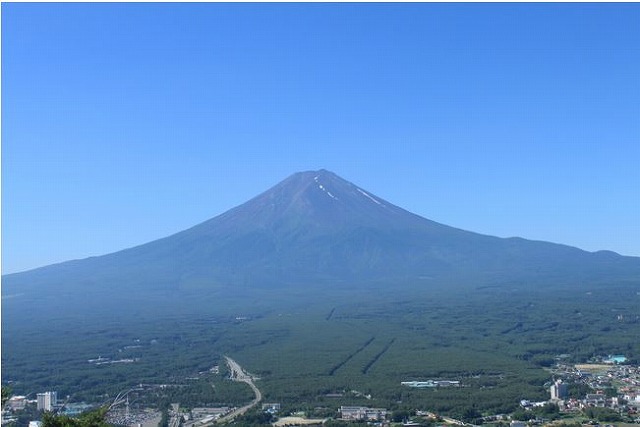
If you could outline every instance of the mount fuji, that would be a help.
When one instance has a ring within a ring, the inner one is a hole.
[[[53,303],[73,295],[76,302],[82,296],[108,302],[111,295],[123,291],[133,294],[189,292],[194,294],[223,290],[229,294],[242,290],[288,287],[300,287],[311,293],[335,289],[367,289],[371,286],[397,287],[410,286],[482,286],[517,283],[521,286],[580,286],[585,283],[638,282],[640,278],[640,258],[622,256],[608,251],[591,253],[569,246],[519,238],[497,238],[451,227],[418,216],[326,170],[295,173],[270,189],[241,205],[182,232],[132,248],[106,255],[52,265],[25,272],[3,276],[2,296],[18,295],[22,298],[6,299],[5,306],[21,300],[30,301],[44,298]]]

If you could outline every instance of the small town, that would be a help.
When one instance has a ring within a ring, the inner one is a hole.
[[[226,358],[230,369],[229,380],[244,382],[254,389],[256,397],[251,403],[242,407],[220,407],[182,408],[174,403],[167,412],[167,425],[171,427],[201,427],[230,422],[260,404],[258,411],[274,426],[321,425],[329,421],[343,423],[364,423],[377,426],[437,426],[454,425],[470,427],[483,424],[500,426],[519,427],[554,425],[567,425],[610,426],[624,424],[640,424],[640,366],[629,364],[624,356],[611,356],[595,358],[588,363],[575,365],[562,362],[561,355],[554,366],[549,369],[553,379],[548,387],[549,399],[543,401],[521,400],[517,411],[511,414],[486,414],[470,422],[456,419],[434,413],[427,408],[417,408],[411,415],[404,414],[402,420],[389,409],[363,406],[340,406],[334,417],[321,418],[308,418],[303,411],[285,414],[281,413],[281,403],[262,403],[262,395],[254,383],[255,377],[245,371],[232,359]],[[12,426],[17,421],[21,412],[34,407],[39,415],[45,412],[74,416],[91,409],[96,409],[94,405],[59,400],[56,390],[36,393],[35,399],[28,396],[10,396],[2,405],[2,425]],[[107,422],[113,425],[139,427],[154,427],[162,425],[163,414],[153,408],[131,410],[127,394],[133,390],[145,390],[142,384],[137,388],[123,392],[116,397],[107,414]],[[414,388],[461,387],[460,381],[454,380],[431,379],[424,381],[402,381],[401,385]],[[29,421],[29,427],[40,427],[43,423],[38,419]],[[580,396],[570,393],[570,389],[586,391]],[[219,374],[219,367],[215,366],[208,372]],[[359,392],[352,391],[356,395],[363,395]],[[168,386],[147,386],[147,388]]]

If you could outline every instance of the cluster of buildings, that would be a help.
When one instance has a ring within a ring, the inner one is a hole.
[[[401,382],[401,386],[402,385],[414,388],[425,388],[446,387],[460,387],[460,381],[446,380],[428,380],[426,381],[409,381]]]
[[[13,411],[21,410],[25,409],[26,405],[36,403],[38,411],[53,411],[59,408],[57,397],[57,392],[53,391],[48,391],[43,393],[37,393],[35,400],[28,400],[26,396],[22,396],[16,395],[9,398],[6,404],[6,409]]]
[[[559,364],[556,368],[556,374],[560,375],[574,383],[580,383],[586,385],[592,389],[598,391],[603,391],[607,389],[614,388],[618,391],[619,397],[632,404],[640,403],[640,367],[633,365],[622,365],[617,363],[598,365],[597,364],[585,365],[565,365]],[[613,360],[622,360],[623,356],[611,356],[604,361]]]
[[[87,361],[88,363],[96,365],[96,366],[103,365],[119,364],[126,363],[133,363],[138,361],[140,359],[136,358],[125,358],[116,360],[112,360],[109,358],[104,358],[100,356],[96,359],[90,359]]]
[[[625,356],[619,355],[611,355],[606,357],[600,357],[593,360],[597,363],[573,365],[558,363],[555,368],[555,375],[561,376],[565,380],[572,383],[588,386],[593,392],[586,393],[583,398],[569,398],[569,390],[566,382],[559,379],[553,382],[549,389],[551,403],[557,404],[562,412],[576,412],[596,407],[613,409],[621,413],[625,412],[631,415],[640,413],[640,367],[631,365],[623,365],[627,360]],[[522,406],[527,407],[540,406],[546,402],[540,402],[532,403],[523,401]]]
[[[187,413],[180,414],[180,417],[184,420],[183,427],[189,427],[197,426],[208,423],[223,417],[235,409],[234,408],[226,406],[220,407],[197,407],[192,409]]]
[[[559,402],[559,407],[562,412],[575,412],[594,407],[609,408],[617,410],[622,410],[626,406],[622,404],[622,400],[617,397],[608,397],[602,392],[595,393],[587,393],[583,399],[575,399],[575,398],[564,400]]]
[[[270,414],[273,415],[277,414],[281,409],[281,407],[280,403],[266,403],[262,405],[262,411]]]
[[[60,409],[60,405],[58,405],[57,392],[53,391],[48,391],[43,393],[37,393],[36,398],[31,400],[27,399],[28,396],[15,395],[9,398],[3,408],[1,422],[4,425],[15,421],[16,419],[15,412],[24,410],[28,404],[37,404],[37,411],[45,411],[49,412]],[[40,421],[31,421],[28,427],[40,427],[41,423]]]
[[[357,406],[341,406],[339,410],[341,420],[364,421],[382,421],[386,419],[388,412],[386,409],[380,408],[373,408]]]
[[[558,379],[553,381],[549,388],[550,400],[542,402],[521,401],[521,406],[527,409],[531,409],[552,403],[557,405],[562,412],[579,411],[594,407],[609,408],[622,412],[626,411],[630,414],[640,414],[640,367],[620,364],[625,362],[624,356],[609,356],[600,359],[598,364],[580,365],[557,364],[555,368],[555,374]],[[10,411],[25,409],[27,404],[36,404],[39,411],[58,411],[64,408],[58,401],[57,391],[49,391],[36,394],[36,399],[28,401],[26,396],[12,396],[5,406]],[[387,409],[362,406],[341,406],[338,411],[339,419],[346,421],[373,422],[378,423],[387,421],[389,414]],[[216,408],[193,408],[188,414],[181,414],[185,427],[193,427],[219,419],[232,411],[231,407],[218,407]],[[415,388],[460,387],[460,381],[431,379],[424,381],[410,381],[400,382],[404,386]],[[586,385],[594,391],[586,394],[583,398],[569,398],[569,383],[577,383]],[[261,411],[275,415],[281,411],[281,405],[277,403],[264,403]],[[484,421],[491,422],[509,420],[509,415],[500,414]],[[107,360],[100,358],[89,361],[96,364],[107,362]],[[464,425],[461,421],[446,419],[447,423]],[[519,422],[513,421],[510,427],[525,427]],[[153,418],[154,414],[144,413],[144,420]],[[219,366],[214,366],[209,372],[219,373]],[[353,392],[360,396],[371,398],[358,392]],[[3,413],[3,425],[7,417]],[[415,425],[407,421],[406,426]],[[335,396],[343,397],[344,393]],[[29,427],[40,427],[34,424]]]

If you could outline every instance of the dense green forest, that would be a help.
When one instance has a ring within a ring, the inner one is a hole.
[[[3,383],[10,382],[15,394],[25,394],[53,390],[73,401],[106,403],[122,390],[141,384],[167,386],[136,395],[137,405],[159,405],[178,401],[184,406],[229,405],[249,401],[253,395],[247,386],[226,380],[223,355],[229,355],[255,376],[266,401],[281,402],[285,411],[302,410],[332,413],[341,405],[358,404],[401,410],[425,409],[450,415],[505,413],[516,409],[521,399],[548,399],[546,384],[551,378],[545,369],[559,353],[568,355],[570,361],[583,361],[597,354],[624,354],[632,360],[639,359],[640,298],[635,287],[610,285],[572,292],[519,284],[467,289],[463,292],[450,292],[446,289],[424,289],[397,296],[391,288],[381,288],[367,294],[335,291],[318,298],[265,293],[243,302],[227,300],[205,308],[176,299],[176,310],[160,314],[151,310],[91,318],[64,313],[51,322],[34,316],[33,324],[6,324],[3,320]],[[442,379],[460,381],[460,387],[413,389],[401,385],[400,381]],[[96,364],[95,359],[132,362]],[[218,375],[208,371],[215,365],[221,366]]]

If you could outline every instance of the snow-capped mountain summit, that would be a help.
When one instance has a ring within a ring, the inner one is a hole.
[[[402,283],[414,286],[438,286],[442,283],[478,284],[514,281],[521,283],[559,283],[576,286],[587,281],[638,279],[640,275],[640,259],[609,253],[590,253],[569,246],[514,238],[503,239],[453,228],[415,215],[325,169],[296,173],[249,201],[207,221],[179,233],[132,248],[107,255],[63,263],[3,277],[3,294],[42,295],[55,289],[57,295],[79,291],[109,293],[116,289],[125,289],[129,292],[152,292],[156,290],[211,289],[257,288],[300,285],[310,289],[325,289],[331,286],[358,287],[373,283],[398,286]]]

